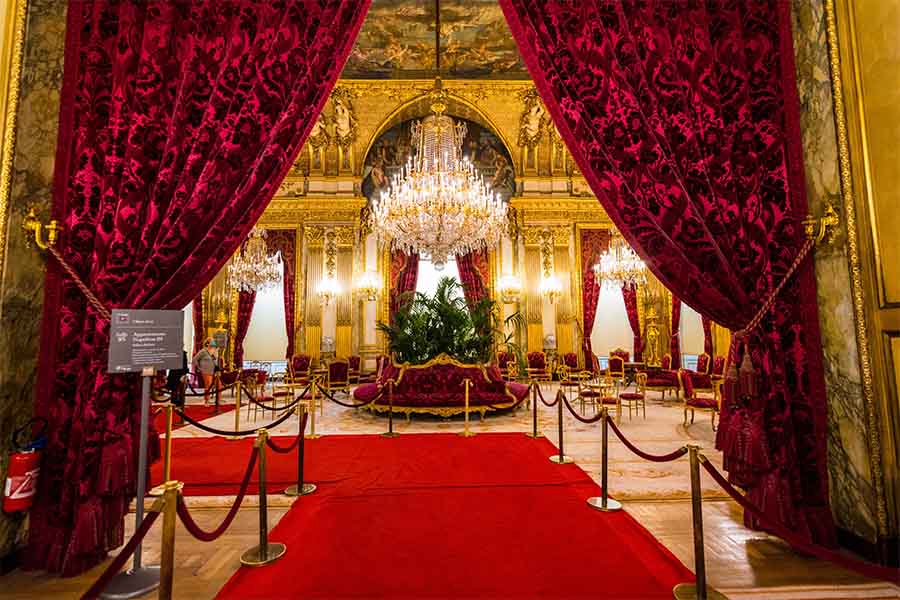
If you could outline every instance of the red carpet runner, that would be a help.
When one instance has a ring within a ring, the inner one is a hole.
[[[547,440],[532,440],[521,434],[488,434],[465,440],[453,434],[417,434],[390,440],[374,436],[330,436],[307,443],[310,479],[321,484],[317,493],[298,500],[273,530],[269,539],[286,543],[289,551],[280,561],[260,568],[241,568],[221,590],[218,599],[365,598],[562,598],[671,599],[673,586],[694,576],[626,512],[602,514],[586,506],[585,499],[600,490],[577,465],[557,466],[546,459],[555,450]],[[207,465],[223,475],[227,463],[242,463],[240,444],[218,441],[218,460]],[[235,464],[235,473],[245,464]]]

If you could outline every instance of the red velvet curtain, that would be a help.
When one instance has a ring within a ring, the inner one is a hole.
[[[682,367],[682,363],[680,343],[680,330],[681,300],[673,294],[672,299],[670,326],[670,343],[669,350],[671,357],[672,369],[676,370]]]
[[[710,364],[712,364],[712,360],[714,353],[712,332],[711,329],[711,321],[708,317],[702,316],[701,321],[704,334],[704,352],[710,356]]]
[[[296,252],[296,230],[267,230],[266,244],[269,253],[280,252],[283,268],[283,298],[287,339],[286,358],[290,359],[294,354],[294,327],[295,317],[294,313],[295,299],[295,274]]]
[[[204,322],[203,303],[202,294],[198,294],[194,299],[192,303],[192,318],[194,334],[193,349],[191,356],[195,355],[202,348],[206,330]]]
[[[586,368],[591,368],[592,362],[592,352],[591,335],[595,320],[597,307],[599,299],[601,282],[597,280],[593,266],[598,263],[601,254],[608,248],[610,236],[608,229],[582,229],[580,234],[582,277],[583,338],[582,343],[585,359]]]
[[[249,327],[252,317],[253,308],[255,304],[256,291],[239,291],[238,296],[236,326],[234,343],[234,361],[233,368],[238,369],[243,368],[244,347],[243,346]]]
[[[635,284],[623,285],[622,290],[622,294],[629,323],[633,333],[633,360],[636,362],[642,362],[642,358],[643,342],[641,332],[638,309],[637,288]]]
[[[390,311],[391,319],[400,306],[401,298],[403,294],[415,291],[417,283],[419,259],[419,254],[407,254],[401,251],[392,251],[392,255],[390,279],[391,286],[390,293]]]
[[[488,284],[490,277],[490,269],[487,249],[480,249],[456,257],[456,262],[467,305],[471,308],[481,300],[489,296]]]
[[[80,1],[68,3],[65,61],[54,184],[53,215],[64,227],[58,250],[107,307],[179,309],[195,298],[231,256],[256,222],[292,164],[337,79],[369,6],[368,0],[282,0],[276,3],[247,0]],[[100,563],[109,549],[123,544],[124,518],[135,487],[139,384],[137,376],[106,375],[109,327],[52,259],[48,267],[35,413],[50,420],[49,436],[31,519],[26,565],[71,576]]]
[[[538,91],[574,159],[608,214],[659,280],[703,315],[735,331],[747,325],[783,278],[805,241],[801,223],[806,207],[789,0],[710,0],[703,2],[596,0],[499,0]],[[804,263],[747,341],[754,366],[761,371],[756,395],[726,400],[718,436],[729,475],[748,489],[750,498],[769,515],[816,542],[833,543],[835,534],[828,501],[826,458],[826,404],[812,260]],[[747,432],[749,443],[739,443],[738,429]]]

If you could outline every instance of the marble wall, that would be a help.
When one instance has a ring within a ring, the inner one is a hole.
[[[876,541],[876,505],[866,437],[865,413],[849,275],[846,231],[842,229],[834,245],[818,247],[815,254],[819,312],[829,409],[828,422],[829,473],[832,508],[838,526],[870,542]],[[843,213],[838,163],[838,153],[833,107],[832,86],[827,42],[824,0],[792,0],[797,77],[801,106],[801,124],[805,159],[807,192],[811,213],[821,215],[826,202],[831,202],[839,213]]]
[[[23,424],[31,415],[40,330],[40,321],[35,317],[42,312],[44,258],[34,247],[26,247],[21,222],[29,207],[34,206],[45,219],[49,211],[56,144],[57,122],[62,75],[66,4],[57,0],[29,0],[18,113],[18,123],[6,244],[6,257],[0,292],[2,315],[0,322],[0,438],[3,450],[0,454],[0,475],[5,476],[7,454],[6,443],[14,427]],[[24,530],[23,519],[0,514],[0,558],[7,556]]]

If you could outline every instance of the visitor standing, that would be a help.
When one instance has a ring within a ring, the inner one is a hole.
[[[194,373],[199,373],[202,379],[204,387],[204,402],[208,404],[209,400],[209,392],[211,388],[218,361],[214,345],[211,338],[207,338],[204,342],[202,349],[192,358],[192,369]]]

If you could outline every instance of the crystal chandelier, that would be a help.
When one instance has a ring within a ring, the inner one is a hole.
[[[228,286],[238,291],[252,292],[272,287],[277,283],[281,275],[279,254],[268,255],[265,230],[254,227],[242,248],[233,258],[228,267]]]
[[[373,228],[385,242],[389,241],[395,249],[430,257],[435,269],[440,270],[451,256],[494,245],[498,242],[505,227],[507,209],[505,204],[476,171],[475,167],[462,153],[462,146],[466,133],[466,125],[443,114],[446,109],[446,94],[442,88],[440,77],[436,77],[431,106],[432,114],[412,126],[413,154],[397,176],[392,177],[389,190],[374,200],[372,214]],[[440,73],[440,9],[436,0],[436,68]]]
[[[623,287],[627,285],[643,285],[647,283],[646,269],[644,263],[619,233],[615,233],[610,241],[608,248],[602,254],[598,263],[593,268],[597,276],[606,287]]]

